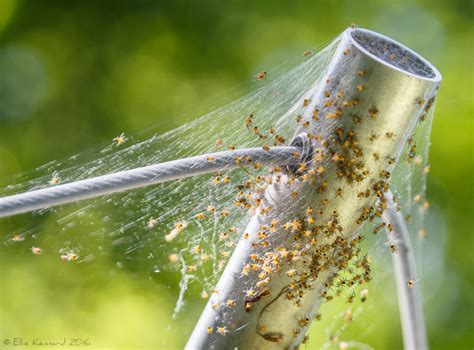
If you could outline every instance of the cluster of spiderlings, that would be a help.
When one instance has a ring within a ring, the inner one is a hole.
[[[265,167],[247,157],[235,160],[242,166],[235,171],[223,171],[210,179],[206,176],[182,180],[44,210],[18,217],[14,224],[2,231],[11,232],[4,242],[6,247],[16,246],[17,251],[47,258],[52,255],[68,262],[89,262],[111,259],[114,263],[112,268],[139,270],[161,285],[177,291],[178,298],[174,312],[175,317],[183,309],[189,288],[200,289],[202,299],[215,295],[214,286],[236,243],[244,233],[240,230],[248,219],[247,212],[256,212],[264,189],[273,174],[283,173],[285,166]],[[336,41],[325,49],[313,55],[308,52],[278,69],[272,69],[272,76],[263,71],[255,77],[258,90],[208,114],[167,133],[152,128],[137,135],[120,134],[102,147],[83,152],[61,161],[53,161],[18,177],[0,190],[2,196],[55,185],[199,154],[235,148],[286,144],[294,132],[294,124],[284,116],[288,109],[321,75],[337,45]],[[242,125],[242,111],[252,112],[257,116],[259,129],[248,133]],[[38,225],[39,221],[47,221],[49,225]]]
[[[333,286],[338,287],[333,295],[340,295],[344,288],[366,283],[371,280],[369,260],[367,256],[361,257],[359,244],[363,239],[360,235],[348,241],[342,235],[343,228],[339,223],[339,214],[334,209],[327,222],[316,221],[316,217],[321,217],[330,199],[324,197],[319,208],[315,210],[309,206],[305,212],[305,216],[281,223],[278,219],[272,219],[268,225],[262,225],[256,235],[257,239],[252,241],[251,245],[256,251],[249,256],[249,263],[243,266],[241,273],[243,277],[252,274],[257,276],[256,284],[245,290],[245,311],[250,312],[254,304],[271,294],[266,287],[273,275],[282,272],[282,266],[298,264],[304,267],[287,269],[285,273],[289,280],[288,285],[282,290],[282,294],[296,305],[301,304],[301,299],[306,290],[311,288],[311,282],[318,278],[320,272],[333,269],[346,272],[338,278],[336,273],[325,282],[325,287],[320,296],[330,301],[334,296],[327,293]],[[321,165],[308,170],[307,163],[301,163],[295,174],[285,174],[279,166],[271,169],[270,176],[261,176],[251,177],[236,188],[240,189],[237,195],[236,206],[250,209],[262,216],[270,212],[271,208],[262,205],[264,191],[268,185],[277,184],[284,181],[288,186],[298,181],[311,183],[320,194],[326,192],[328,182],[321,177],[325,170]],[[294,243],[290,251],[283,244],[272,250],[265,250],[270,245],[268,239],[280,230],[289,232],[293,236]],[[358,179],[351,162],[344,164],[344,158],[336,154],[329,147],[328,156],[348,172],[346,178],[349,183]],[[257,326],[257,333],[267,340],[280,343],[282,335],[265,332],[265,326],[259,322]],[[254,131],[260,139],[266,140],[266,136],[262,137],[254,123],[254,115],[248,115],[245,121],[246,126]],[[236,305],[232,298],[223,303],[215,302],[213,306],[217,311],[221,306],[231,308]],[[347,145],[346,141],[341,143],[341,130],[337,129],[334,139],[330,139],[330,143]],[[326,150],[320,148],[312,162],[319,163],[325,156]],[[329,239],[327,243],[319,244],[318,237]],[[337,189],[334,195],[341,196],[343,190]],[[349,147],[349,151],[353,149],[356,154],[360,154],[356,147]],[[243,233],[243,239],[249,239],[249,233]],[[307,326],[309,322],[300,321],[301,326]],[[305,100],[303,105],[308,107],[309,101]],[[352,293],[347,302],[352,302],[353,298]],[[292,192],[292,197],[296,198],[298,193]],[[295,329],[294,336],[298,335],[299,331]],[[348,152],[343,155],[348,159]],[[315,139],[322,140],[319,135]],[[300,117],[295,122],[300,123]],[[349,137],[354,137],[352,132]]]
[[[220,314],[240,308],[249,313],[259,312],[260,316],[266,312],[254,306],[283,298],[299,307],[303,298],[314,289],[326,301],[342,296],[351,304],[355,297],[354,287],[364,285],[371,280],[370,257],[362,252],[361,245],[364,236],[347,231],[349,225],[360,227],[366,223],[374,222],[374,234],[385,228],[390,232],[390,224],[379,221],[386,204],[383,194],[389,189],[396,160],[394,156],[383,157],[378,149],[361,146],[384,140],[388,143],[396,136],[392,130],[382,130],[361,136],[357,131],[360,126],[377,121],[383,111],[372,105],[360,113],[353,113],[364,101],[369,70],[352,71],[355,81],[348,84],[332,79],[327,80],[322,102],[317,107],[311,97],[301,97],[321,76],[327,61],[315,55],[300,67],[269,84],[267,88],[200,119],[167,135],[156,135],[141,143],[130,143],[133,139],[122,134],[113,139],[113,143],[102,150],[98,159],[95,152],[90,161],[79,164],[75,157],[61,171],[61,163],[50,164],[41,169],[48,174],[21,185],[28,189],[52,185],[106,173],[212,151],[260,145],[266,151],[271,145],[287,145],[295,130],[304,131],[315,147],[311,160],[302,162],[292,172],[284,165],[265,167],[248,157],[235,158],[241,169],[232,172],[224,171],[214,174],[211,178],[191,179],[131,193],[114,195],[114,201],[98,199],[69,211],[58,208],[49,214],[57,216],[58,232],[69,233],[77,226],[89,227],[98,217],[105,224],[103,228],[92,227],[91,237],[110,238],[119,256],[139,258],[153,264],[152,271],[179,271],[181,278],[175,314],[182,309],[185,292],[191,282],[202,284],[201,297],[205,299],[220,294],[215,285],[239,238],[248,241],[253,250],[239,273],[249,281],[245,289],[236,291],[240,298],[234,296],[213,302],[214,309]],[[303,213],[275,216],[251,235],[241,229],[248,220],[247,212],[263,217],[273,216],[273,207],[263,196],[269,186],[282,186],[289,190],[288,206],[299,203],[301,184],[308,184],[304,189],[318,193],[318,202],[302,206]],[[416,153],[415,142],[422,147],[428,143],[415,137],[409,143],[402,157],[408,165],[422,167],[424,175],[428,172],[427,157]],[[336,204],[348,199],[353,188],[361,204],[356,216],[348,222]],[[402,196],[404,206],[408,202],[424,213],[429,207],[421,188]],[[321,314],[302,314],[292,334],[301,338],[311,319],[321,318]],[[258,335],[271,342],[281,342],[284,335],[270,331],[263,321],[257,324]],[[432,114],[433,97],[415,100],[422,110],[421,121]],[[76,261],[79,250],[63,250],[64,243],[59,250],[61,260]],[[225,322],[206,331],[223,335],[233,329]],[[277,292],[269,288],[273,278],[285,278],[285,286]],[[15,242],[29,241],[32,235],[20,233],[10,239]],[[31,250],[36,255],[55,251],[48,247],[44,250],[35,244]],[[287,107],[298,100],[298,111],[286,116]],[[417,218],[416,211],[406,207],[407,222]],[[383,164],[382,170],[373,173],[370,162]],[[261,72],[254,79],[267,81],[267,72]],[[365,288],[361,293],[361,302],[366,301],[368,292]],[[395,177],[404,182],[407,171]],[[396,254],[396,242],[391,242],[390,250]],[[353,53],[347,49],[344,53],[349,60]],[[426,231],[420,228],[420,236],[426,236]],[[311,56],[311,52],[305,52],[304,57]],[[8,189],[19,191],[20,186]],[[333,55],[330,49],[326,57]],[[160,255],[166,255],[165,263]]]
[[[381,156],[373,144],[379,141],[378,146],[394,142],[396,134],[389,129],[377,134],[373,131],[368,134],[358,135],[359,125],[375,123],[383,112],[373,104],[362,115],[359,107],[365,100],[366,80],[371,71],[358,70],[348,88],[344,83],[330,78],[326,82],[326,89],[318,106],[308,98],[303,99],[300,111],[295,117],[296,129],[305,133],[314,146],[313,158],[308,162],[301,162],[293,173],[277,168],[272,170],[269,176],[258,176],[247,181],[241,186],[236,203],[263,217],[269,215],[273,218],[268,224],[262,225],[252,238],[248,233],[243,233],[243,239],[249,239],[253,249],[241,271],[241,275],[248,281],[248,288],[243,291],[245,311],[251,312],[255,304],[263,300],[269,301],[260,312],[259,320],[267,307],[279,298],[284,297],[298,307],[302,307],[302,300],[308,292],[315,288],[315,283],[320,283],[320,297],[327,301],[343,294],[344,290],[367,283],[371,280],[370,257],[362,254],[360,244],[363,239],[361,235],[354,234],[357,230],[349,227],[359,227],[369,222],[375,222],[374,235],[384,228],[389,234],[393,229],[392,224],[383,222],[381,217],[388,206],[385,195],[389,190],[393,170],[396,164],[396,155]],[[316,191],[319,204],[306,209],[305,213],[281,222],[279,218],[271,215],[273,210],[264,199],[264,191],[269,185],[276,186],[282,185],[288,189],[293,200],[298,201],[300,197],[292,185],[306,183],[305,191]],[[274,145],[286,142],[279,139],[273,127],[269,127],[269,133],[262,132],[255,122],[257,118],[252,112],[245,119],[245,126],[256,135],[257,139],[266,142],[271,135],[275,137]],[[342,219],[337,204],[345,200],[346,195],[361,199],[357,215],[349,222],[350,217]],[[283,343],[284,334],[267,329],[265,324],[258,320],[255,331],[268,342]],[[314,315],[307,315],[298,321],[298,327],[293,330],[293,339],[300,338]],[[277,294],[269,287],[273,277],[286,275],[286,284]],[[435,97],[431,97],[427,103],[422,97],[413,102],[422,108],[422,115],[428,114]],[[236,300],[230,299],[233,303],[215,301],[213,306],[220,315],[226,314],[221,308],[233,308]],[[408,154],[407,159],[410,163],[416,156],[416,147],[411,137],[407,142]],[[290,242],[274,243],[280,239],[274,236],[283,232]],[[389,248],[394,255],[398,252],[396,242],[390,241]],[[346,298],[347,303],[353,303],[356,293],[352,291]],[[353,53],[348,49],[342,53],[350,59]],[[365,301],[368,293],[365,288],[360,300]],[[247,202],[251,197],[255,200],[251,205]],[[265,143],[262,148],[269,149]],[[229,331],[223,323],[224,330]]]
[[[201,238],[199,242],[186,251],[181,251],[179,255],[186,258],[182,259],[187,262],[185,273],[203,273],[204,288],[200,297],[207,298],[217,291],[210,282],[214,279],[209,277],[219,274],[224,267],[237,241],[240,237],[237,227],[232,225],[232,220],[231,216],[240,215],[244,218],[246,213],[265,215],[271,208],[261,206],[266,187],[274,182],[274,177],[283,172],[283,168],[278,166],[267,169],[263,168],[261,163],[253,160],[251,156],[247,155],[242,157],[235,157],[235,162],[239,167],[244,175],[239,183],[223,172],[216,172],[210,179],[210,183],[216,188],[223,186],[229,186],[234,193],[232,202],[220,204],[208,203],[205,211],[197,212],[192,220],[202,231]],[[245,119],[245,124],[249,127],[259,140],[267,140],[266,134],[260,133],[258,127],[252,125],[253,121],[253,115],[248,115]],[[277,224],[276,220],[267,228],[263,226],[260,235],[262,239],[267,236],[267,232],[275,232]],[[275,138],[275,142],[284,143],[284,138],[275,133],[275,128],[269,127],[269,134]],[[215,145],[221,147],[229,149],[236,149],[233,145],[225,146],[220,138],[215,141]],[[206,226],[213,226],[211,237],[205,237],[204,231]],[[225,304],[228,308],[235,306],[230,298]],[[211,272],[206,275],[206,265],[211,265]],[[263,239],[258,246],[265,247],[267,243]],[[266,169],[270,175],[263,175]],[[217,304],[213,306],[217,309],[221,305]],[[262,144],[263,149],[268,149],[266,145]],[[254,270],[258,264],[252,264]],[[257,285],[262,286],[265,280]],[[209,157],[208,161],[215,161]],[[243,233],[243,239],[247,235]],[[176,258],[174,262],[180,262]],[[296,153],[295,158],[300,156]],[[252,258],[257,259],[256,255]]]

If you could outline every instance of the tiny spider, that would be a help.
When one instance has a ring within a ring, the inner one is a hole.
[[[368,294],[369,293],[368,289],[363,289],[365,290],[362,290],[360,294],[360,298],[361,302],[365,302],[367,300]]]
[[[16,234],[10,239],[15,242],[19,242],[24,241],[25,237],[23,235],[19,234]]]
[[[397,254],[398,253],[398,249],[396,244],[393,241],[391,244],[390,242],[390,247],[391,253]]]
[[[52,185],[56,185],[60,184],[61,180],[61,178],[59,176],[55,175],[54,174],[50,181],[51,186]]]
[[[267,72],[266,71],[262,71],[258,73],[255,77],[256,80],[259,81],[263,80],[267,75]]]
[[[121,134],[113,139],[114,143],[115,141],[116,146],[118,146],[124,144],[127,140],[127,139],[124,133],[121,133]]]
[[[147,227],[151,229],[152,228],[154,228],[157,224],[158,221],[156,220],[158,219],[150,218],[147,224]]]
[[[174,263],[178,262],[179,257],[178,254],[171,254],[168,256],[168,260],[172,263]]]
[[[170,242],[174,240],[178,235],[181,231],[187,227],[187,222],[183,221],[184,222],[180,222],[176,223],[172,231],[168,234],[165,237],[166,242]]]
[[[37,255],[41,255],[43,251],[40,247],[36,247],[34,246],[30,248],[32,249],[31,250],[33,254]]]
[[[61,260],[66,261],[74,261],[78,260],[79,256],[76,253],[70,252],[67,253],[60,256]]]

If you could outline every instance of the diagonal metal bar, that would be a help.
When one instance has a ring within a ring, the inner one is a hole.
[[[301,100],[291,107],[285,117],[300,116],[303,121],[316,120],[297,130],[297,134],[303,131],[316,136],[311,140],[315,154],[314,161],[308,167],[309,171],[320,174],[313,183],[302,179],[276,179],[267,188],[261,206],[272,210],[262,214],[257,211],[243,231],[245,235],[239,242],[218,282],[187,343],[185,349],[297,349],[305,338],[308,329],[338,272],[339,264],[324,264],[318,248],[332,246],[337,237],[344,244],[356,237],[360,226],[368,216],[360,213],[370,212],[384,192],[388,190],[388,178],[428,101],[432,101],[442,77],[434,66],[407,47],[380,34],[363,29],[350,28],[341,34],[337,49],[320,82],[316,81]],[[280,226],[265,239],[265,248],[261,248],[261,227],[271,227],[272,223],[301,222],[307,216],[307,208],[319,213],[315,222],[324,229],[311,231],[308,240],[295,229],[294,234]],[[266,253],[278,262],[278,269],[262,284],[259,271],[244,271],[243,267],[253,265],[255,256],[264,260]],[[341,228],[339,233],[324,234],[324,230],[336,219]],[[287,253],[296,249],[302,250],[305,256],[298,260],[288,259]],[[349,162],[360,163],[365,170],[359,178]],[[304,278],[304,286],[295,293],[290,290]],[[358,154],[350,152],[355,144]],[[310,242],[311,236],[316,238],[314,245]],[[226,307],[229,300],[234,307]]]

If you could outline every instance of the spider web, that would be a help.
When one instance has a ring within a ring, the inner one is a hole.
[[[256,168],[252,165],[219,174],[199,176],[71,204],[10,218],[5,224],[8,234],[3,237],[3,250],[14,249],[20,254],[31,254],[31,246],[41,248],[42,254],[53,254],[72,263],[93,263],[97,259],[112,257],[116,269],[130,271],[144,271],[158,283],[178,290],[172,317],[177,317],[184,309],[188,296],[208,298],[241,235],[252,212],[244,207],[236,208],[235,203],[240,184],[269,173],[270,167]],[[255,91],[229,104],[180,127],[162,134],[153,134],[153,129],[138,135],[124,135],[124,143],[113,142],[102,147],[79,153],[65,160],[47,163],[31,172],[19,175],[11,180],[11,184],[0,189],[0,197],[50,186],[53,177],[65,183],[114,172],[234,147],[239,148],[278,144],[278,137],[287,145],[298,126],[290,116],[312,88],[321,81],[340,39],[336,39],[319,52],[295,59],[278,68],[271,70],[269,75],[259,82]],[[417,154],[410,162],[406,161],[409,150],[408,145],[392,177],[392,191],[398,196],[401,209],[409,221],[410,231],[415,235],[424,236],[422,229],[427,206],[425,197],[429,142],[433,111],[416,128],[413,139],[417,147]],[[382,267],[389,265],[389,251],[383,232],[369,240],[370,252]],[[253,114],[253,122],[268,139],[263,139],[245,127],[246,116]],[[347,325],[334,322],[326,326],[326,332],[331,335],[343,333]],[[383,283],[384,279],[391,278],[390,273],[381,273],[372,283]],[[364,227],[365,234],[370,237],[376,222]],[[423,251],[422,241],[414,236],[416,251]],[[355,339],[351,346],[367,346]],[[361,307],[352,312],[355,319],[360,312]],[[323,346],[330,347],[335,344],[333,339]],[[343,313],[336,313],[336,318],[348,317]]]

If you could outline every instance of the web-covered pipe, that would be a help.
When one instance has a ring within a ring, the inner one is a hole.
[[[400,157],[401,152],[421,115],[430,108],[441,79],[440,73],[428,61],[396,41],[369,30],[349,28],[341,34],[338,47],[323,79],[314,85],[296,106],[289,110],[287,117],[300,119],[300,127],[295,134],[306,132],[311,140],[313,151],[312,161],[302,166],[300,176],[295,177],[290,174],[276,178],[267,189],[261,207],[271,209],[254,214],[244,231],[244,236],[239,242],[187,343],[186,349],[293,349],[299,346],[328,291],[335,284],[334,277],[352,253],[350,245],[362,224],[383,212],[383,194],[388,191],[391,171]],[[316,222],[308,225],[308,208]],[[276,228],[269,233],[268,227]]]

